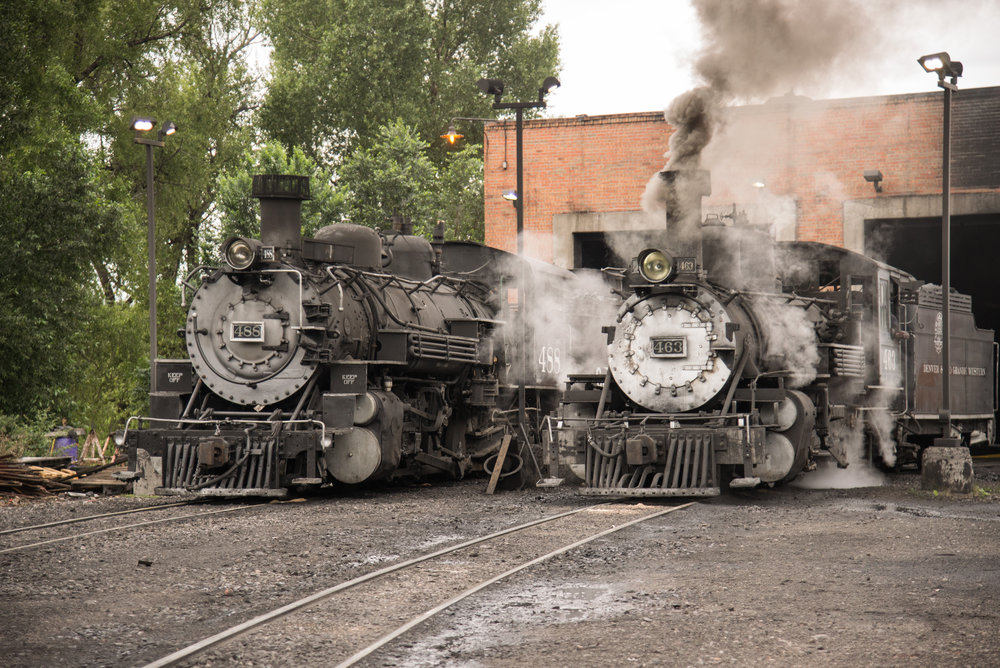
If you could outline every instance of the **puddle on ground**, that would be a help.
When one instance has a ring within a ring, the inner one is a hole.
[[[517,583],[479,594],[457,605],[461,612],[451,617],[446,610],[442,615],[449,628],[416,642],[407,642],[388,658],[389,664],[417,668],[446,665],[457,656],[462,657],[462,666],[478,666],[486,664],[468,661],[468,656],[482,653],[483,649],[518,643],[517,629],[544,621],[545,626],[618,616],[636,606],[619,583],[585,582],[572,582],[528,587]]]

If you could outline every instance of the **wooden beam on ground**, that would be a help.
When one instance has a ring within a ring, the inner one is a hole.
[[[511,440],[511,436],[509,433],[504,435],[491,477],[486,490],[486,495],[492,495],[495,491],[509,447]]]

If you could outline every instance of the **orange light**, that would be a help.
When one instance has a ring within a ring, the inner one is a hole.
[[[455,145],[458,139],[464,138],[464,135],[457,133],[455,128],[454,123],[449,123],[448,131],[444,134],[440,135],[441,138],[446,140],[450,145]]]

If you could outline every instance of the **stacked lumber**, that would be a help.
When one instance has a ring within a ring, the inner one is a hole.
[[[69,478],[75,476],[75,472],[65,469],[55,469],[38,466],[30,466],[19,462],[11,455],[0,456],[0,495],[35,496],[42,496],[71,489],[70,485],[64,482]]]

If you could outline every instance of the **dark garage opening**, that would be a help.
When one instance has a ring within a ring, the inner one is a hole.
[[[654,247],[668,249],[664,230],[637,230],[633,231],[585,232],[573,233],[574,253],[574,268],[601,269],[607,267],[626,267],[631,259],[647,248]]]
[[[997,278],[1000,267],[997,256],[1000,246],[1000,216],[993,214],[982,215],[956,216],[951,217],[951,284],[953,289],[971,296],[976,325],[984,329],[1000,331],[1000,297]],[[865,223],[865,253],[912,274],[917,278],[935,284],[941,284],[941,218],[893,219],[870,220]]]

